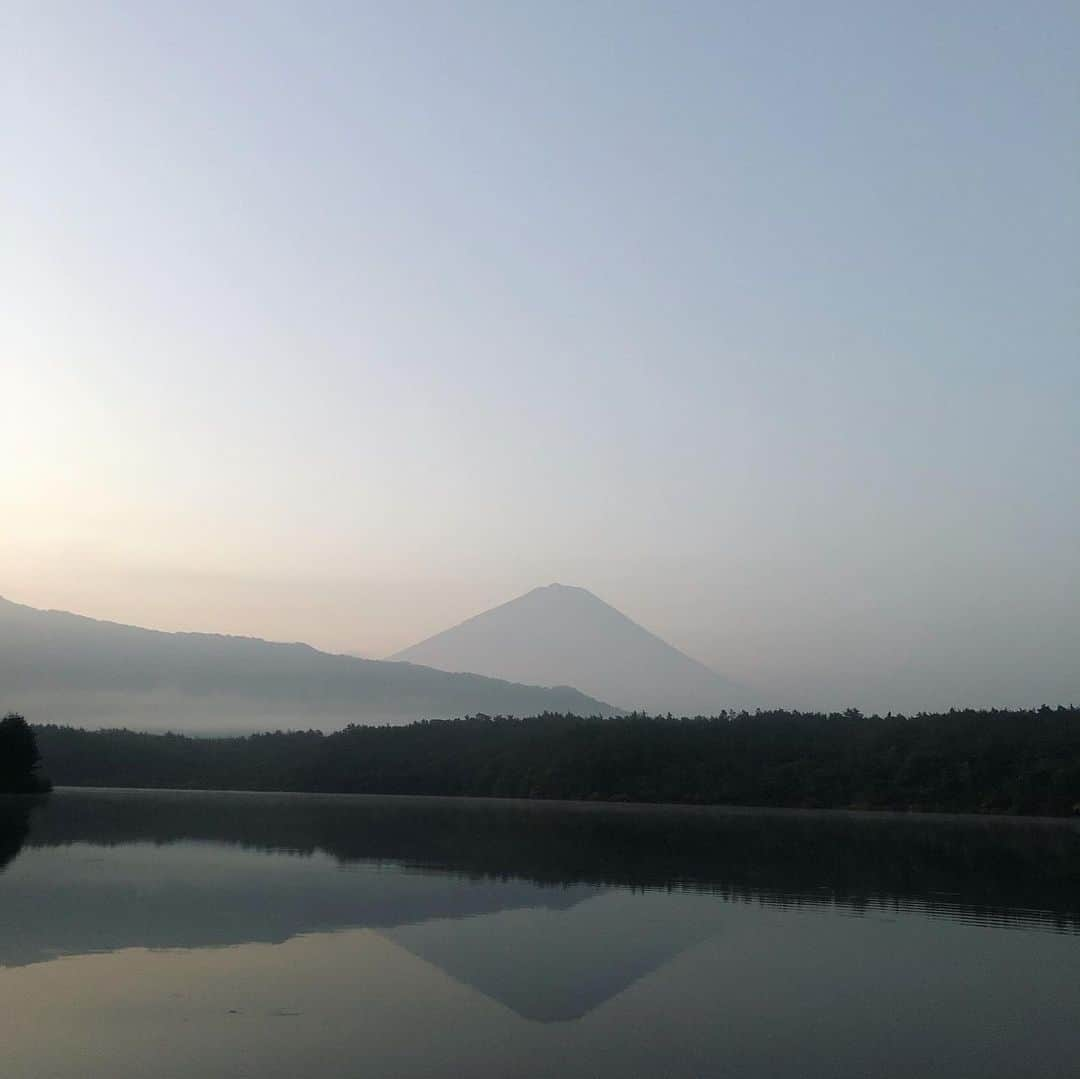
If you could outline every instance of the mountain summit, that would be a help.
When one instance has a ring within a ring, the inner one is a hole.
[[[746,693],[701,663],[684,654],[585,589],[557,584],[538,588],[427,639],[390,657],[448,671],[468,671],[489,676],[550,686],[568,685],[624,708],[664,713],[703,714],[746,705]]]

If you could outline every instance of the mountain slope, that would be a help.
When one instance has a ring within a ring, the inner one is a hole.
[[[586,590],[552,583],[474,617],[392,656],[447,671],[473,671],[491,676],[546,685],[574,685],[583,691],[630,709],[688,714],[706,713],[747,705],[746,693],[699,662],[671,646]]]
[[[421,666],[327,654],[303,644],[273,643],[257,639],[194,633],[169,633],[96,620],[58,611],[43,611],[0,599],[0,714],[10,709],[22,712],[34,723],[58,723],[85,726],[132,726],[142,729],[231,732],[287,727],[335,728],[348,723],[394,723],[475,713],[531,715],[546,711],[608,714],[613,709],[566,686],[554,688],[514,684],[473,674],[450,674]]]

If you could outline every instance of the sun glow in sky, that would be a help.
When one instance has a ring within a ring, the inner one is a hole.
[[[4,165],[0,172],[0,415],[8,449],[0,473],[0,596],[138,624],[252,634],[383,656],[484,608],[554,579],[586,587],[725,674],[790,703],[900,708],[1080,700],[1080,214],[1080,14],[1075,4],[282,4],[16,3],[0,25]]]

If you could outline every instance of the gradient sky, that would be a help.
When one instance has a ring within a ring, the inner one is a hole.
[[[145,625],[251,634],[382,656],[531,587],[556,581],[585,586],[703,661],[779,701],[883,708],[1080,700],[1080,10],[1074,2],[779,3],[127,4],[13,0],[0,24],[0,413],[7,449],[0,471],[0,596]]]

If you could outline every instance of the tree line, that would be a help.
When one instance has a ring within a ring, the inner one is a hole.
[[[89,731],[52,725],[35,728],[51,780],[61,785],[482,796],[578,800],[1066,815],[1080,812],[1080,707],[1022,710],[956,710],[937,714],[866,716],[855,710],[830,714],[774,711],[687,718],[634,715],[612,718],[549,714],[524,719],[483,715],[398,726],[349,726],[339,732],[291,731],[212,739],[117,730]]]

